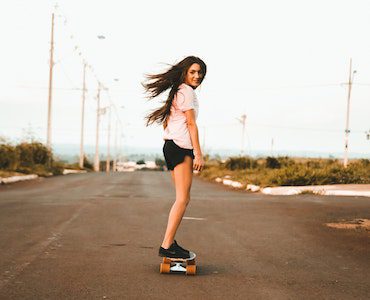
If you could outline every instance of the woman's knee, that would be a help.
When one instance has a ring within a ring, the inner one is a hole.
[[[176,202],[181,203],[183,203],[187,205],[188,204],[190,200],[190,196],[189,194],[185,195],[180,193],[178,194],[177,192],[176,197]]]
[[[188,205],[189,201],[185,201],[181,199],[176,199],[175,204],[174,202],[174,207],[175,205],[178,209],[182,209],[185,210]]]

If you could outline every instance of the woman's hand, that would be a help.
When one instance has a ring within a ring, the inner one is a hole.
[[[204,165],[204,161],[202,156],[198,155],[196,155],[193,161],[193,168],[194,170],[201,171],[203,169]]]

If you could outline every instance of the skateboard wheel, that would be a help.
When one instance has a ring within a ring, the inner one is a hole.
[[[170,273],[170,269],[171,265],[166,263],[161,263],[160,266],[160,273]]]
[[[163,263],[166,264],[170,264],[171,262],[171,260],[165,257],[163,257]]]
[[[187,265],[196,265],[195,259],[191,260],[189,260],[187,261]]]
[[[196,266],[195,264],[193,265],[187,265],[186,268],[186,275],[195,275],[196,273]]]

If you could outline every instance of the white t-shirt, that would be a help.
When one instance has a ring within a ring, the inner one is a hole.
[[[184,83],[179,86],[179,89],[174,98],[172,104],[170,114],[164,134],[163,139],[172,139],[179,147],[187,149],[193,149],[193,147],[187,125],[186,117],[184,112],[193,108],[195,112],[195,117],[197,120],[199,109],[199,103],[196,96],[195,92],[192,87]]]

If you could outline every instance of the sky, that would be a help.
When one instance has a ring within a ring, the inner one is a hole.
[[[4,2],[0,17],[2,43],[0,59],[0,135],[16,143],[29,133],[42,142],[46,141],[47,121],[51,16],[55,11],[52,122],[52,144],[76,144],[76,155],[80,141],[83,61],[88,63],[86,77],[85,144],[94,145],[96,140],[96,99],[98,80],[108,89],[101,92],[101,107],[114,103],[111,116],[111,142],[113,147],[116,133],[118,142],[127,147],[148,147],[162,149],[162,126],[145,127],[144,117],[153,109],[160,106],[166,95],[147,101],[142,86],[146,74],[160,72],[189,55],[200,56],[208,66],[206,78],[196,91],[200,105],[198,124],[201,144],[204,153],[223,148],[242,150],[242,126],[239,119],[244,113],[247,117],[243,153],[259,151],[292,151],[343,152],[350,61],[352,57],[352,70],[356,70],[353,79],[350,107],[349,153],[362,153],[364,157],[370,157],[370,141],[365,137],[370,128],[370,41],[368,37],[370,1],[317,0],[303,1],[241,1],[193,0],[79,1],[24,1],[14,0]],[[108,112],[100,119],[100,143],[107,144],[109,117]]]

